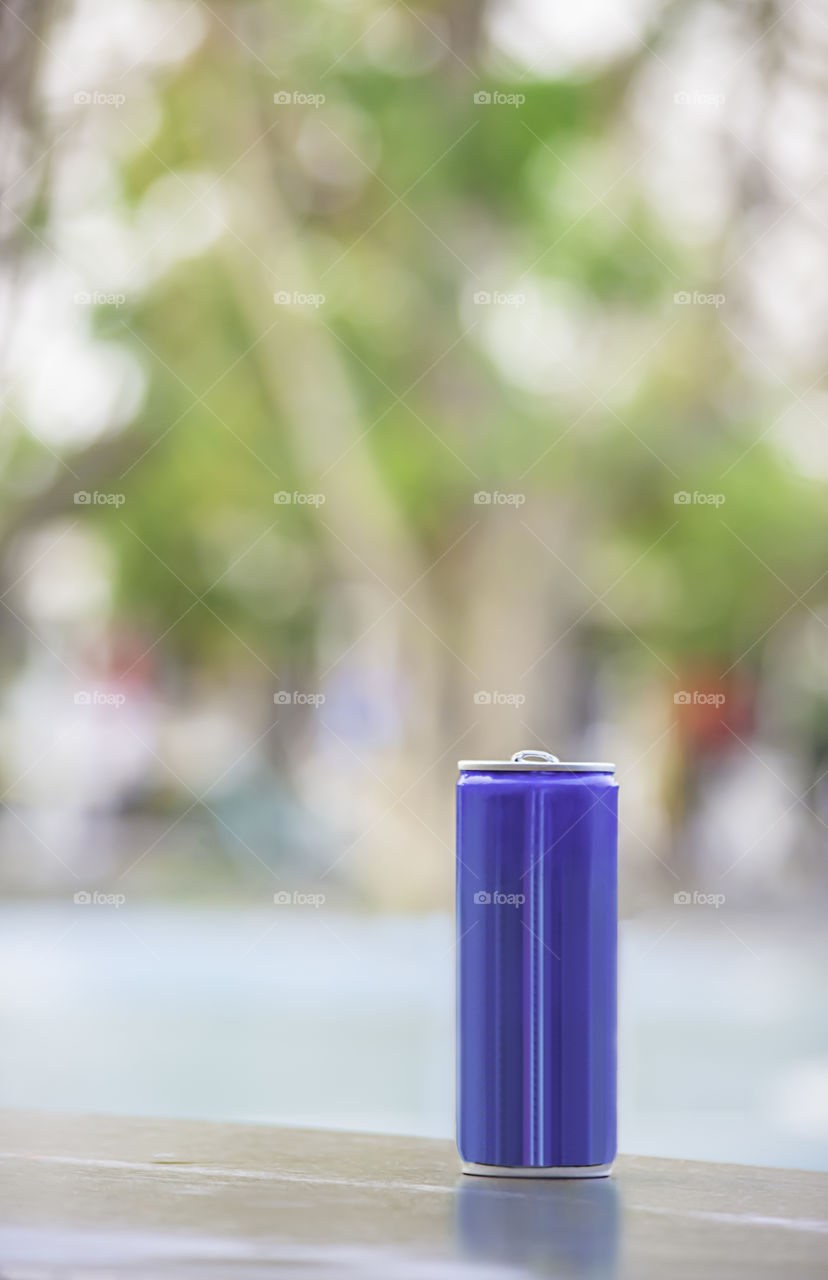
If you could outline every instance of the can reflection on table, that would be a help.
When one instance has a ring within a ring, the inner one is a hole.
[[[613,764],[565,763],[544,752],[523,751],[506,761],[461,761],[457,793],[457,866],[456,889],[458,986],[457,1030],[458,1050],[457,1140],[464,1172],[498,1176],[591,1177],[608,1174],[616,1152],[617,889],[617,789]]]

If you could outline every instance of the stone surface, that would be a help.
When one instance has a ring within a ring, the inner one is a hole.
[[[4,1280],[129,1276],[137,1280],[177,1277],[340,1277],[427,1280],[543,1275],[569,1277],[814,1277],[828,1274],[828,1174],[621,1156],[611,1180],[530,1182],[463,1177],[452,1143],[429,1140],[241,1125],[0,1112],[0,1274]]]

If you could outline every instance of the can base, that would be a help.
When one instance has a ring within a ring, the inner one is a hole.
[[[498,1177],[554,1179],[597,1178],[610,1176],[612,1163],[602,1165],[553,1167],[549,1166],[502,1166],[461,1162],[461,1171],[468,1175]]]

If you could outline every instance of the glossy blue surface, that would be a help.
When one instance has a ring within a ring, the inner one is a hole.
[[[616,1151],[617,885],[617,785],[611,773],[469,772],[460,775],[457,791],[458,1086],[457,1138],[461,1159],[472,1163],[532,1167],[601,1165],[613,1161]]]

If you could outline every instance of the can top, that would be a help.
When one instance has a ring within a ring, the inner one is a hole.
[[[510,760],[458,760],[458,767],[461,772],[477,771],[482,772],[586,772],[615,773],[615,764],[606,762],[562,762],[556,756],[544,751],[534,750],[523,750],[515,753]]]

